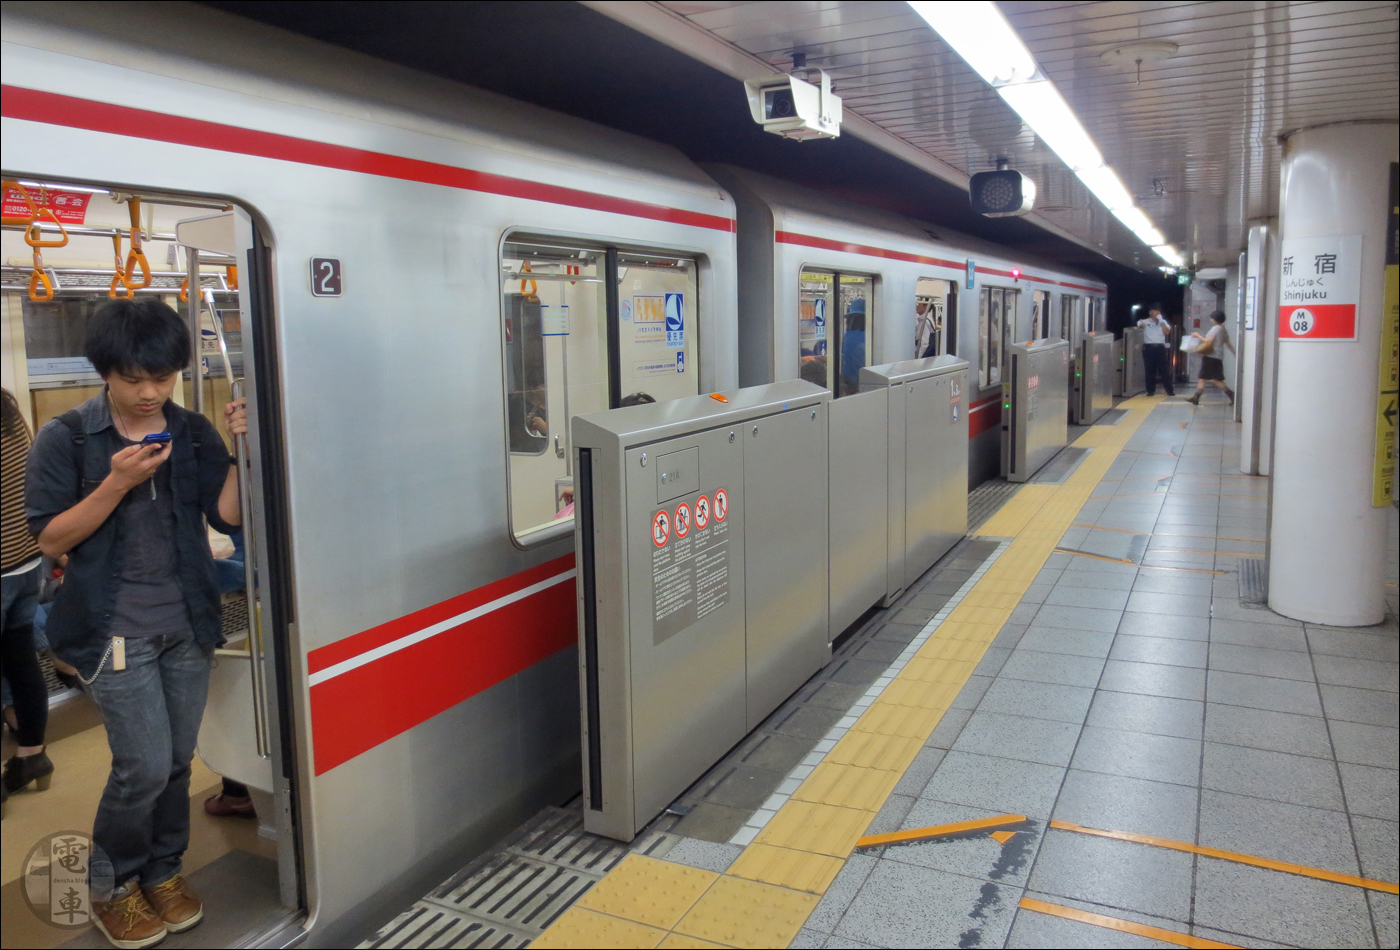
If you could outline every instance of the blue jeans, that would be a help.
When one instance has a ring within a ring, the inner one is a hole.
[[[104,716],[113,762],[95,820],[93,838],[110,862],[113,885],[118,887],[136,877],[142,887],[153,887],[180,872],[190,833],[190,785],[191,764],[207,698],[211,660],[188,629],[180,633],[126,640],[126,670],[113,671],[110,657],[89,689]]]

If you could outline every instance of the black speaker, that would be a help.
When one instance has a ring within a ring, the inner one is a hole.
[[[999,170],[978,173],[971,176],[969,186],[972,209],[978,214],[988,217],[1018,216],[1028,214],[1032,209],[1036,192],[1034,181],[1017,171],[1008,169]]]

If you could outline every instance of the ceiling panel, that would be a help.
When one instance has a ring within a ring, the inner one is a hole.
[[[1234,261],[1250,222],[1277,214],[1280,135],[1298,128],[1335,121],[1393,120],[1400,111],[1400,38],[1395,0],[1272,2],[1265,0],[1062,2],[1003,0],[1001,8],[1149,215],[1186,256],[1207,267]],[[773,66],[788,68],[793,50],[806,52],[809,65],[828,69],[846,108],[967,174],[992,167],[1003,156],[1039,182],[1045,216],[1089,244],[1107,248],[1106,214],[1030,131],[905,3],[892,1],[792,0],[785,2],[673,2],[659,4]],[[1140,40],[1167,40],[1179,45],[1175,56],[1137,68],[1109,65],[1102,54],[1119,45]]]

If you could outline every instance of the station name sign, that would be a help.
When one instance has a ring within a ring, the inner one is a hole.
[[[1279,338],[1286,341],[1353,341],[1357,339],[1357,309],[1360,287],[1362,240],[1360,235],[1284,238],[1282,252]]]

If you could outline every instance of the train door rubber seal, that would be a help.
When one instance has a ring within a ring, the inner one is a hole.
[[[605,252],[604,270],[608,377],[608,405],[611,410],[620,407],[622,396],[622,388],[620,310],[619,262],[618,248],[608,247]]]
[[[1018,383],[1019,355],[1014,353],[1011,356],[1011,385],[1012,405],[1005,407],[1009,417],[1008,442],[1008,474],[1016,474],[1016,452],[1017,416],[1015,402],[1018,397],[1017,387]]]
[[[290,790],[291,824],[298,832],[294,837],[298,905],[305,910],[309,905],[305,870],[306,866],[300,809],[301,796],[293,720],[293,695],[291,646],[287,632],[296,620],[291,592],[291,557],[288,530],[290,524],[286,453],[280,424],[283,414],[275,322],[272,251],[255,225],[253,229],[253,247],[247,252],[250,295],[250,322],[254,331],[252,359],[256,368],[256,405],[260,417],[259,446],[263,476],[262,492],[265,523],[269,528],[264,534],[268,558],[266,577],[272,650],[276,659],[275,673],[281,770]]]
[[[576,514],[579,519],[579,573],[582,580],[586,708],[589,808],[595,811],[603,811],[598,660],[592,466],[591,448],[580,448],[576,472],[578,484]]]

